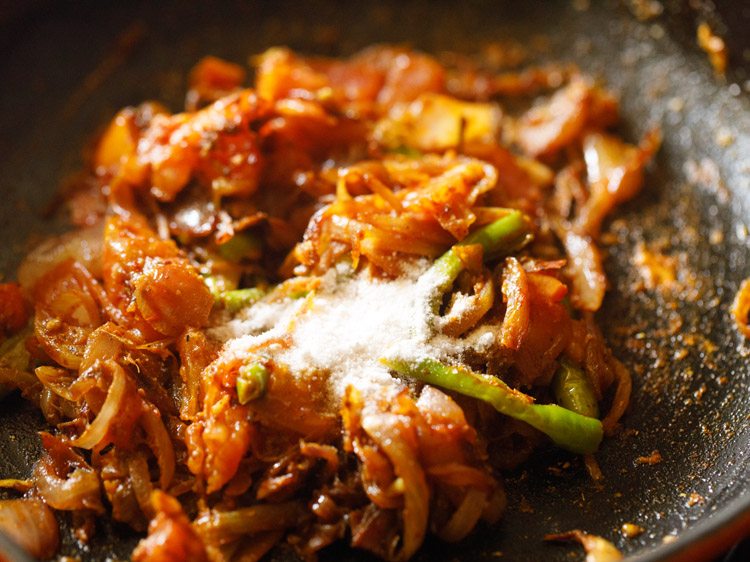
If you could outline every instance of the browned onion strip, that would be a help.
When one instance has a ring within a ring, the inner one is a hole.
[[[568,85],[558,91],[548,100],[544,104],[534,106],[519,119],[515,133],[515,139],[527,155],[536,156],[554,153],[577,137],[586,123],[589,113],[590,89],[583,79],[575,76]]]
[[[95,472],[77,468],[67,478],[63,479],[56,476],[44,465],[39,463],[35,472],[35,483],[40,495],[50,507],[60,510],[76,511],[82,509],[94,509],[99,512],[103,512],[103,508],[99,499],[99,481]]]
[[[300,444],[300,452],[302,455],[317,459],[322,459],[326,464],[328,469],[331,473],[335,473],[338,469],[340,464],[338,454],[338,450],[335,446],[311,442],[301,441]]]
[[[0,391],[5,387],[9,389],[16,388],[20,390],[24,397],[31,398],[38,397],[41,388],[37,379],[31,374],[27,372],[12,368],[7,368],[0,365]],[[2,397],[2,392],[0,392],[0,397]]]
[[[568,532],[555,534],[550,534],[543,537],[547,541],[575,541],[580,543],[586,552],[586,562],[615,562],[622,559],[622,555],[613,544],[601,537],[583,532],[579,530],[573,530]]]
[[[363,179],[368,187],[376,194],[381,196],[385,200],[392,206],[394,210],[401,212],[403,208],[399,199],[388,186],[387,186],[376,177],[371,174],[367,173],[363,175]]]
[[[482,515],[482,520],[490,524],[493,524],[500,520],[507,506],[507,495],[501,481],[498,481],[496,487],[492,492],[486,501]]]
[[[600,467],[594,455],[592,454],[586,454],[583,458],[587,471],[594,482],[598,482],[603,481],[604,477]]]
[[[97,225],[66,233],[62,235],[46,240],[27,255],[18,270],[18,281],[26,293],[30,294],[39,280],[47,273],[63,262],[72,259],[81,264],[95,276],[100,276],[102,271],[103,223]]]
[[[184,391],[181,396],[179,405],[180,411],[180,419],[185,420],[194,420],[199,411],[201,404],[201,377],[203,370],[214,356],[211,344],[203,333],[197,330],[188,330],[178,342],[178,349],[181,361],[180,370],[180,375],[184,383]]]
[[[624,413],[629,403],[632,389],[632,379],[629,371],[617,358],[611,357],[611,363],[617,382],[617,386],[610,410],[602,421],[602,425],[606,434],[611,434],[620,418]]]
[[[67,444],[47,433],[42,432],[41,438],[46,451],[44,455],[34,467],[34,483],[40,495],[49,506],[55,509],[73,511],[85,509],[101,513],[105,512],[101,502],[99,477],[91,466]]]
[[[134,346],[134,342],[126,341],[121,334],[117,334],[116,327],[110,322],[104,324],[92,332],[86,343],[86,348],[78,372],[83,373],[92,367],[97,360],[104,361],[111,359],[120,357],[123,353],[124,346]]]
[[[116,419],[126,401],[127,375],[121,366],[111,361],[107,363],[111,368],[112,380],[105,401],[96,417],[79,437],[72,442],[74,446],[86,449],[91,449],[105,439],[111,425]]]
[[[464,204],[469,206],[474,204],[479,196],[493,189],[497,183],[498,173],[495,167],[488,163],[473,159],[463,159],[459,163],[449,167],[440,175],[429,180],[422,189],[420,193],[409,194],[404,197],[404,206],[408,208],[410,204],[420,200],[432,200],[442,192],[453,193],[467,190],[468,186],[472,186],[466,195]],[[457,211],[446,209],[446,205],[440,205],[434,211],[436,219],[444,229],[459,239],[463,239],[468,233],[469,225],[475,221],[476,217],[467,207],[466,216],[461,219],[455,216]]]
[[[604,218],[618,205],[634,197],[640,190],[644,182],[644,168],[657,151],[661,143],[661,133],[659,129],[651,129],[643,138],[638,146],[632,146],[611,135],[603,133],[591,133],[584,138],[583,146],[590,189],[590,197],[580,210],[577,219],[577,225],[584,231],[593,236],[597,236]]]
[[[245,544],[241,545],[233,557],[233,562],[259,562],[263,557],[283,536],[283,531],[271,531],[269,532],[259,533],[251,537]]]
[[[74,378],[68,370],[60,368],[48,366],[41,366],[36,368],[34,372],[39,381],[49,390],[58,396],[72,402],[74,398],[70,390],[70,386]]]
[[[128,458],[127,465],[131,483],[136,499],[141,510],[147,518],[151,519],[155,516],[151,495],[153,491],[149,473],[148,463],[145,457],[141,454],[136,453]]]
[[[750,278],[743,281],[735,297],[731,310],[738,329],[745,337],[750,339]]]
[[[386,454],[393,465],[396,475],[403,480],[404,507],[403,512],[403,539],[401,549],[393,555],[392,559],[398,561],[407,560],[416,552],[423,542],[427,527],[429,503],[429,489],[417,455],[403,434],[406,429],[402,418],[395,414],[383,413],[364,415],[361,421],[362,428]]]
[[[473,488],[469,488],[461,503],[444,527],[440,530],[438,534],[440,538],[448,542],[456,542],[462,540],[473,530],[482,514],[486,502],[487,496],[486,492]]]
[[[487,492],[491,491],[496,484],[495,479],[484,470],[461,463],[453,462],[426,467],[426,472],[429,477],[447,485],[459,487],[472,487]]]
[[[494,284],[488,273],[487,274],[474,284],[474,294],[467,296],[455,297],[448,310],[441,320],[441,331],[449,336],[458,337],[476,325],[491,308],[494,302],[495,296]],[[465,299],[468,303],[460,301]]]
[[[562,233],[561,239],[569,259],[568,268],[572,285],[571,300],[574,306],[580,309],[595,312],[600,308],[606,289],[607,280],[603,268],[601,256],[596,246],[589,237],[578,234],[571,230],[567,230]]]
[[[141,409],[142,413],[140,421],[147,435],[147,442],[156,457],[160,470],[160,485],[164,490],[172,480],[175,470],[175,457],[173,445],[157,408],[143,400]]]
[[[87,340],[90,334],[102,321],[100,306],[96,296],[96,290],[101,288],[84,267],[70,260],[59,264],[53,269],[45,274],[35,285],[33,296],[35,303],[34,329],[37,342],[51,358],[64,367],[71,369],[79,369]]]
[[[337,193],[339,197],[345,200],[351,198],[348,191],[347,186],[350,181],[355,182],[360,182],[375,194],[379,195],[396,211],[401,212],[403,209],[401,202],[391,189],[370,172],[366,171],[362,171],[356,167],[342,169],[339,173],[339,179],[337,183]]]
[[[503,274],[502,289],[503,297],[507,304],[502,326],[502,345],[510,349],[518,350],[529,328],[530,316],[529,287],[526,273],[519,261],[514,258],[508,258]]]
[[[8,500],[0,500],[0,529],[11,538],[29,554],[35,558],[46,559],[52,557],[57,550],[60,541],[58,525],[52,511],[41,500],[34,498],[23,498]]]
[[[0,479],[0,489],[11,489],[21,493],[24,493],[30,490],[34,485],[32,481],[33,480],[25,479],[7,478],[9,479]]]
[[[301,523],[305,515],[304,506],[298,502],[287,502],[276,504],[260,504],[231,511],[223,511],[213,510],[203,513],[194,521],[193,525],[198,533],[208,542],[216,544],[223,544],[231,542],[241,536],[284,529]]]

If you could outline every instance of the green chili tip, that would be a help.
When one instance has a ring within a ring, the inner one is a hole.
[[[597,418],[599,414],[598,403],[592,385],[585,373],[577,366],[566,360],[562,359],[553,379],[552,387],[558,404],[568,409],[585,416]]]
[[[244,405],[263,396],[266,392],[269,377],[269,373],[265,366],[258,363],[253,363],[248,365],[243,365],[239,370],[236,383],[237,394],[239,402]]]

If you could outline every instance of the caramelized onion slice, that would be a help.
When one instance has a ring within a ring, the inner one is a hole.
[[[416,100],[407,105],[399,104],[393,107],[386,118],[380,120],[375,126],[373,136],[376,141],[392,150],[407,147],[423,151],[440,151],[461,146],[468,143],[488,143],[495,139],[500,129],[502,114],[498,104],[469,102],[434,93],[424,93]]]
[[[570,276],[572,286],[571,301],[577,308],[593,312],[597,311],[600,307],[606,291],[607,281],[603,266],[600,252],[589,236],[578,234],[570,229],[562,233],[561,239],[569,259],[567,270]]]
[[[144,401],[142,407],[141,423],[147,435],[147,443],[156,456],[160,471],[160,484],[162,488],[166,488],[172,480],[175,470],[175,457],[174,448],[160,414],[158,409],[154,406]]]
[[[525,270],[516,258],[508,258],[503,274],[502,293],[507,305],[502,325],[502,343],[504,347],[515,350],[519,349],[529,329],[531,310],[528,281]]]
[[[204,513],[195,520],[193,525],[197,532],[208,542],[216,544],[222,544],[235,540],[241,536],[283,529],[299,524],[305,516],[305,508],[298,502],[286,502],[277,504],[258,504],[250,507],[227,511],[212,510]]]
[[[739,330],[745,337],[750,339],[750,278],[743,281],[735,297],[731,311],[734,319]]]
[[[565,87],[559,90],[544,104],[533,107],[520,118],[516,132],[516,140],[526,154],[536,157],[540,155],[548,155],[554,153],[577,137],[583,128],[589,115],[590,86],[579,78],[575,78]]]
[[[106,398],[100,411],[94,420],[77,439],[72,442],[74,446],[86,449],[91,449],[105,439],[110,428],[120,412],[124,405],[126,400],[127,380],[127,375],[122,367],[113,362],[107,362],[111,366],[112,376],[112,381],[108,390]]]
[[[134,283],[134,292],[136,305],[146,321],[156,330],[162,334],[172,336],[178,335],[189,327],[202,327],[207,322],[214,300],[207,286],[194,270],[185,263],[156,260],[147,260],[147,264],[142,275],[138,276]]]
[[[453,337],[458,337],[476,325],[491,308],[495,298],[494,283],[488,273],[478,278],[473,287],[473,294],[454,293],[449,309],[440,320],[442,332]]]
[[[102,269],[103,230],[102,223],[93,226],[70,232],[57,237],[51,238],[42,243],[26,256],[18,271],[18,279],[22,288],[27,294],[31,293],[37,282],[47,273],[64,261],[71,260],[78,262],[83,266],[95,277],[100,277]]]
[[[101,288],[86,268],[77,262],[69,260],[57,265],[37,281],[33,293],[35,305],[35,333],[39,344],[51,358],[64,367],[71,369],[79,369],[87,340],[91,332],[103,322],[100,305],[105,298]]]
[[[618,205],[634,197],[643,186],[645,165],[651,160],[661,144],[661,132],[656,128],[648,132],[637,146],[630,145],[611,135],[603,133],[589,133],[583,140],[583,151],[590,188],[590,195],[584,206],[580,209],[577,221],[578,226],[585,232],[593,236],[597,236],[604,218]]]
[[[401,549],[392,555],[393,560],[407,560],[416,552],[423,542],[427,527],[430,494],[424,473],[415,451],[404,434],[408,430],[402,417],[392,413],[377,413],[363,416],[361,426],[370,437],[385,453],[393,465],[395,473],[403,482],[404,507],[403,512],[403,537]]]
[[[35,498],[22,498],[9,500],[0,500],[0,529],[10,537],[30,555],[39,559],[47,559],[52,557],[58,549],[60,540],[57,522],[50,508],[45,505],[43,501]]]
[[[448,542],[458,542],[467,536],[474,528],[482,515],[486,502],[487,496],[487,492],[474,488],[469,488],[460,504],[449,520],[439,532],[440,538]]]
[[[72,511],[89,509],[103,514],[104,510],[101,502],[99,477],[92,467],[87,464],[83,458],[72,450],[68,444],[64,443],[50,434],[42,432],[41,437],[46,452],[34,468],[34,481],[39,494],[49,506],[55,509]]]
[[[550,534],[545,536],[545,541],[575,541],[581,544],[586,552],[586,562],[615,562],[622,559],[622,555],[612,543],[599,536],[586,533],[579,530],[573,530],[568,532],[555,534]]]

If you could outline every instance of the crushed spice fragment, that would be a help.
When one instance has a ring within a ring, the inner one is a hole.
[[[639,243],[636,249],[633,261],[641,275],[643,280],[644,287],[649,290],[658,289],[664,291],[671,289],[675,286],[677,279],[677,262],[676,258],[662,254],[662,253],[648,248],[644,243]]]
[[[636,458],[635,463],[638,464],[642,464],[653,465],[661,463],[663,460],[661,453],[657,450],[653,450],[650,455],[644,456],[640,456]]]
[[[688,507],[692,507],[696,505],[702,504],[705,502],[705,498],[697,492],[691,492],[688,497],[686,504]]]

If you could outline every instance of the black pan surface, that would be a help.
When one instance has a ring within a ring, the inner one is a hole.
[[[0,271],[10,276],[32,240],[63,228],[63,221],[44,216],[62,177],[80,167],[80,149],[120,107],[147,99],[163,100],[175,111],[182,106],[187,70],[207,53],[240,62],[270,46],[283,44],[308,52],[329,55],[347,54],[375,42],[405,42],[429,52],[476,52],[490,41],[518,41],[540,59],[574,61],[620,93],[625,133],[632,141],[656,123],[664,130],[664,144],[642,195],[625,207],[612,224],[607,264],[613,286],[599,318],[616,353],[635,372],[635,391],[623,434],[604,443],[598,456],[605,478],[603,486],[592,484],[579,460],[553,450],[540,451],[529,465],[507,478],[510,506],[504,521],[455,546],[429,541],[415,560],[569,560],[574,549],[543,543],[544,534],[578,528],[610,538],[634,561],[710,559],[750,530],[750,342],[742,341],[727,312],[741,280],[750,276],[750,248],[747,224],[750,214],[750,100],[741,87],[716,80],[703,54],[679,41],[693,34],[693,17],[686,7],[681,30],[673,33],[666,15],[642,23],[620,4],[578,2],[352,2],[335,4],[312,0],[305,2],[195,4],[176,1],[161,3],[33,3],[0,38],[3,54],[0,67]],[[26,477],[39,450],[35,433],[42,420],[17,397],[0,402],[0,476]],[[668,293],[631,291],[639,276],[631,260],[640,242],[662,245],[693,276],[693,289]],[[137,539],[124,528],[102,521],[94,543],[81,550],[65,532],[64,554],[79,554],[84,561],[127,557]],[[370,557],[337,546],[322,555],[323,560],[364,560]],[[641,536],[626,540],[618,529],[627,521],[646,528]],[[635,460],[657,449],[663,458],[659,465],[640,464]],[[279,549],[272,560],[293,560],[291,553]]]

